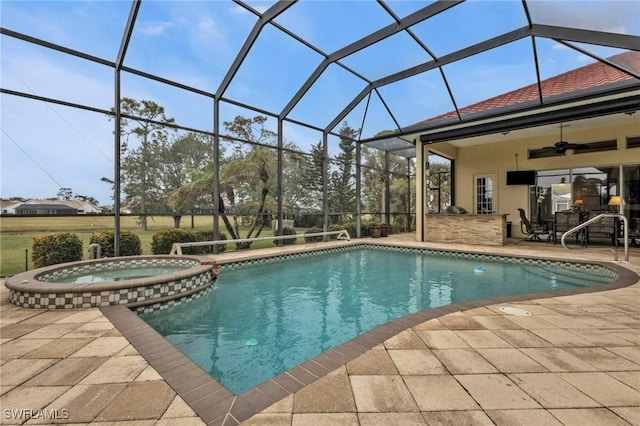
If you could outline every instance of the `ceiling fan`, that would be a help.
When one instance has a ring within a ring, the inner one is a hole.
[[[560,155],[564,155],[568,150],[574,150],[585,149],[589,148],[589,144],[580,144],[570,143],[564,140],[563,139],[563,127],[566,127],[567,125],[560,124],[560,140],[552,146],[545,147],[537,149],[530,150],[531,157],[537,157],[535,158],[543,157]]]

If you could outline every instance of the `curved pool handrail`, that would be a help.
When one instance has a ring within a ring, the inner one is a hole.
[[[602,218],[607,217],[621,218],[623,222],[624,253],[625,262],[629,263],[629,254],[628,231],[628,220],[624,215],[616,213],[602,213],[572,228],[564,233],[561,238],[561,242],[562,246],[566,249],[571,249],[566,244],[565,240],[567,236],[573,234],[578,231],[588,226],[592,223],[597,221]],[[617,254],[617,250],[611,249],[614,253],[614,261],[618,261]],[[615,229],[614,232],[618,232]]]

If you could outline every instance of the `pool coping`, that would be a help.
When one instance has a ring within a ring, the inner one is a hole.
[[[592,261],[570,260],[547,257],[514,255],[485,255],[492,257],[534,259],[538,261],[597,265],[611,269],[618,275],[618,279],[610,283],[597,286],[490,298],[458,303],[416,312],[381,325],[291,369],[239,395],[233,394],[208,373],[162,336],[125,305],[107,306],[99,308],[103,313],[132,345],[205,423],[227,424],[229,415],[238,423],[247,420],[273,404],[319,379],[401,332],[429,320],[451,313],[497,304],[614,290],[635,284],[640,277],[634,272],[615,263]],[[443,252],[469,253],[462,250],[438,249]],[[375,246],[375,243],[360,243],[354,245]],[[383,244],[387,247],[407,248],[408,247]],[[267,257],[256,255],[249,258],[254,259]],[[269,257],[279,257],[277,254]]]

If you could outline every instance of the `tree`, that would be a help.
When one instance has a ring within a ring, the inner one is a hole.
[[[415,164],[404,158],[390,154],[393,166],[390,178],[389,192],[390,202],[390,213],[406,213],[403,215],[394,215],[394,223],[399,223],[405,231],[410,231],[412,224],[412,217],[411,213],[415,211],[416,190],[415,171]]]
[[[57,194],[57,199],[65,201],[75,200],[78,201],[84,201],[89,202],[96,206],[99,206],[99,201],[93,197],[85,195],[78,194],[74,194],[71,188],[65,187],[60,188]]]
[[[57,194],[57,198],[64,201],[68,201],[72,199],[73,195],[73,192],[71,188],[65,187],[61,187],[63,188],[60,188]]]
[[[246,238],[258,237],[266,225],[270,224],[271,212],[278,210],[276,205],[278,161],[277,149],[275,149],[277,134],[265,128],[267,117],[259,116],[248,118],[238,116],[232,121],[223,123],[227,134],[224,140],[230,144],[229,155],[221,155],[219,175],[219,214],[232,240],[241,238],[239,217],[250,217]],[[299,149],[294,143],[284,143],[282,184],[283,188],[283,205],[285,210],[293,210],[306,203],[308,193],[303,186],[304,155],[298,153]],[[200,203],[213,202],[213,165],[209,164],[205,170],[192,174],[189,182],[173,193],[173,197],[179,200],[189,200]],[[238,243],[237,248],[248,248],[251,243]],[[225,152],[224,145],[221,144],[221,152]]]
[[[74,196],[75,201],[76,200],[88,202],[96,206],[99,206],[99,201],[95,198],[91,196],[76,194]]]
[[[317,205],[318,198],[315,191],[309,191],[306,185],[306,178],[304,172],[307,165],[307,156],[297,152],[299,149],[294,143],[286,143],[284,147],[288,150],[284,152],[283,159],[283,171],[282,182],[283,190],[282,194],[285,213],[292,213],[299,212],[302,208],[306,209]],[[323,199],[320,191],[320,201]]]
[[[243,212],[253,216],[246,238],[258,237],[268,220],[268,210],[273,207],[268,205],[268,195],[273,192],[269,187],[275,184],[271,178],[277,172],[277,158],[276,151],[262,145],[273,144],[277,135],[265,128],[266,117],[258,116],[248,119],[237,115],[234,120],[223,124],[230,137],[225,138],[233,144],[233,149],[229,157],[221,158],[220,171],[220,191],[218,212],[232,240],[240,238],[237,216]],[[191,181],[176,191],[173,196],[184,199],[213,201],[213,166],[211,162],[205,171],[196,173],[191,176]],[[248,248],[251,243],[238,243],[237,248]],[[232,224],[226,213],[234,213]]]
[[[258,237],[266,224],[270,224],[270,210],[272,211],[274,206],[267,206],[267,196],[272,192],[269,187],[278,182],[270,181],[270,177],[276,175],[277,161],[276,152],[272,149],[257,145],[253,145],[244,158],[236,160],[242,172],[239,174],[247,179],[238,186],[236,192],[240,192],[243,201],[245,205],[247,213],[254,212],[254,217],[247,232],[247,238]]]
[[[388,199],[391,206],[391,211],[407,211],[408,206],[406,192],[408,166],[405,158],[393,154],[389,154],[388,170],[387,169],[387,153],[384,151],[364,146],[362,149],[363,162],[363,197],[365,201],[367,210],[373,212],[379,212],[384,215],[388,213],[386,209]],[[387,193],[387,180],[389,180],[389,193]]]
[[[125,200],[135,212],[143,213],[140,222],[143,228],[147,227],[147,217],[148,213],[172,214],[174,221],[174,227],[179,228],[182,215],[198,207],[198,200],[186,197],[177,190],[189,183],[194,170],[203,170],[211,163],[213,154],[211,137],[191,132],[178,134],[169,126],[175,121],[165,116],[164,108],[151,101],[137,101],[125,97],[122,101],[122,112],[127,118],[123,119],[122,133],[127,137],[123,145],[122,178]],[[131,147],[133,138],[140,142],[139,146]],[[102,179],[106,182],[110,182],[107,178]]]
[[[324,153],[321,141],[316,144],[311,146],[311,155],[305,158],[305,160],[302,166],[301,174],[302,178],[301,182],[301,186],[307,193],[308,204],[313,208],[318,209],[322,209],[323,193],[323,179],[324,157]]]
[[[169,144],[162,153],[163,157],[159,164],[162,180],[160,184],[163,189],[166,204],[172,212],[175,228],[179,228],[182,214],[188,211],[192,211],[199,206],[197,199],[185,198],[173,196],[177,190],[189,182],[194,171],[206,169],[208,165],[212,163],[212,156],[213,152],[210,137],[191,133],[187,133],[179,136]]]
[[[265,128],[267,117],[257,116],[250,118],[236,116],[232,122],[227,121],[223,123],[226,131],[234,137],[229,139],[235,144],[233,154],[220,168],[221,191],[225,193],[232,207],[231,211],[235,213],[244,213],[249,216],[253,216],[247,234],[246,238],[258,237],[265,226],[271,222],[269,212],[275,206],[266,204],[269,193],[274,194],[278,182],[270,177],[277,176],[277,151],[262,145],[275,145],[277,134]],[[234,218],[236,231],[239,230],[236,214]],[[240,244],[238,248],[248,248],[251,244]],[[248,144],[241,143],[237,141],[244,141]]]
[[[362,174],[363,196],[366,211],[386,213],[386,183],[387,177],[385,152],[378,149],[362,146]]]
[[[129,98],[122,98],[121,103],[121,111],[123,115],[120,132],[125,138],[122,147],[121,177],[125,203],[129,204],[133,212],[141,213],[140,222],[143,229],[147,230],[147,214],[153,212],[162,212],[167,210],[163,189],[161,185],[162,180],[161,171],[162,167],[161,162],[165,157],[164,152],[167,148],[169,132],[174,131],[166,124],[173,124],[175,119],[166,117],[164,108],[152,101],[139,101]],[[140,142],[138,146],[132,147],[132,138]]]
[[[339,132],[340,140],[339,146],[342,152],[337,157],[337,162],[336,169],[331,173],[329,181],[329,207],[330,211],[343,214],[349,212],[355,212],[355,189],[353,183],[354,178],[353,167],[355,155],[355,141],[358,135],[358,131],[352,128],[345,122],[344,122]]]
[[[429,174],[426,181],[430,196],[427,200],[429,212],[441,212],[445,208],[451,204],[451,176],[450,163],[430,162],[429,165]]]

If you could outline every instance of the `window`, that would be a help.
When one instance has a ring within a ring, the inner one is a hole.
[[[568,210],[572,207],[571,184],[567,183],[555,183],[551,185],[551,190],[550,194],[551,200],[551,216],[553,216],[556,212]],[[544,201],[544,197],[539,197],[537,201],[539,205]]]
[[[475,176],[475,214],[490,214],[494,213],[494,206],[496,205],[495,192],[496,174],[491,174],[487,175],[479,175]]]
[[[579,199],[585,210],[592,212],[613,211],[614,207],[607,205],[612,196],[622,194],[625,201],[623,212],[630,222],[631,229],[640,227],[640,165],[633,164],[623,166],[623,176],[620,180],[620,166],[605,166],[539,171],[537,185],[530,187],[530,209],[529,213],[532,221],[540,221],[554,218],[555,212],[570,209]]]
[[[628,137],[626,138],[627,148],[640,148],[640,137]]]

